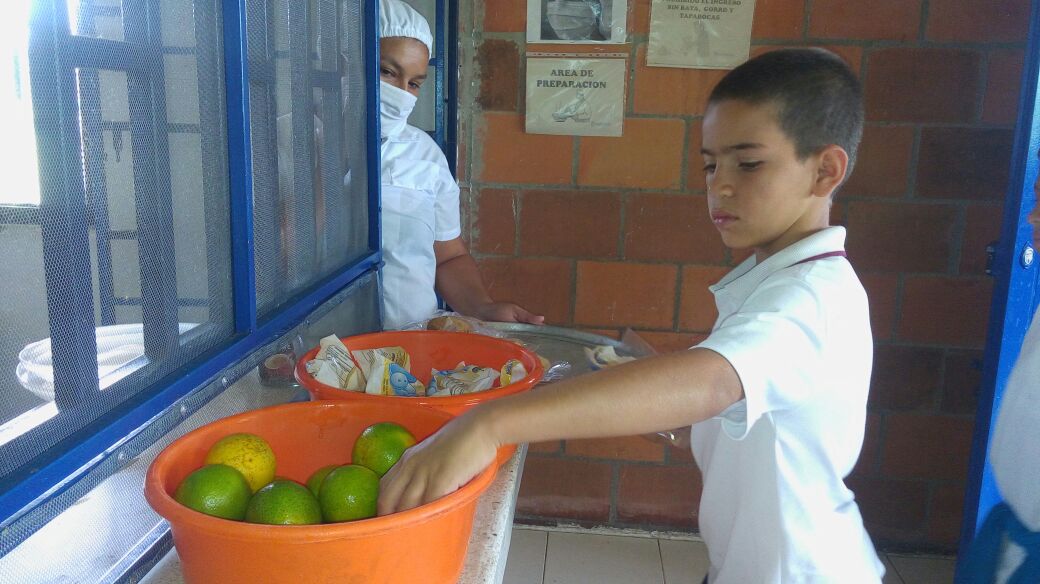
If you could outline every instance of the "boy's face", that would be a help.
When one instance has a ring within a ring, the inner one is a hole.
[[[380,79],[385,82],[417,96],[421,86],[426,81],[429,59],[429,55],[425,44],[416,39],[408,37],[385,37],[380,39]]]
[[[710,105],[703,122],[702,154],[704,158],[709,210],[713,222],[727,247],[739,249],[754,249],[759,261],[829,224],[829,195],[837,185],[829,186],[820,184],[822,155],[812,155],[801,161],[797,158],[795,145],[779,127],[774,107],[770,105],[755,105],[735,100],[726,100]]]

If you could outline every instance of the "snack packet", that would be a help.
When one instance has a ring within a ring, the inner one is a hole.
[[[307,369],[314,377],[318,381],[327,385],[350,391],[363,391],[365,386],[365,377],[340,339],[333,334],[320,340],[320,349],[315,359],[307,364]]]
[[[353,357],[365,375],[366,379],[371,377],[371,371],[378,369],[382,362],[380,359],[388,360],[398,365],[407,372],[410,372],[410,356],[401,346],[393,346],[374,349],[356,350],[352,352]]]
[[[431,370],[431,379],[426,391],[427,396],[440,397],[473,393],[490,389],[500,376],[500,372],[490,368],[481,367],[460,363],[456,369],[443,371]]]
[[[365,388],[366,393],[376,395],[410,397],[422,396],[426,394],[425,386],[403,367],[392,359],[394,353],[384,353],[377,349],[373,354],[374,361],[372,365]]]
[[[515,359],[511,359],[504,364],[501,369],[499,379],[499,386],[506,386],[524,379],[528,373],[521,361]]]

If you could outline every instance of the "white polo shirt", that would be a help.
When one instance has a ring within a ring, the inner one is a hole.
[[[429,318],[437,308],[435,289],[436,261],[433,248],[434,242],[455,239],[461,234],[458,185],[451,174],[443,152],[425,132],[409,125],[399,136],[387,139],[381,148],[382,232],[382,248],[385,265],[382,271],[382,292],[384,327],[390,329]]]
[[[865,530],[852,492],[843,483],[858,458],[863,442],[873,347],[866,294],[849,262],[843,257],[830,257],[799,263],[818,255],[844,250],[845,229],[833,226],[789,246],[757,265],[753,255],[711,288],[720,313],[711,335],[700,345],[725,357],[739,374],[746,397],[716,417],[691,427],[691,448],[705,478],[699,516],[700,528],[709,550],[711,584],[878,584],[885,571]]]

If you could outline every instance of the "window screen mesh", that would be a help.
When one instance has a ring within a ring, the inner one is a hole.
[[[369,250],[364,108],[350,105],[365,103],[361,2],[265,0],[247,1],[251,151],[253,171],[254,245],[258,312],[264,314]]]
[[[0,84],[0,99],[29,101],[34,134],[21,147],[36,148],[40,164],[33,174],[40,187],[39,204],[18,205],[17,213],[0,214],[0,245],[7,257],[0,267],[7,294],[0,306],[0,478],[232,334],[232,319],[228,197],[220,6],[216,0],[169,0],[123,3],[118,0],[64,0],[33,3],[35,10],[54,12],[63,23],[55,26],[14,13],[31,33],[9,58],[28,71],[29,87]]]

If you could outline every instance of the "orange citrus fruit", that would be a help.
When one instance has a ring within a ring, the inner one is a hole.
[[[321,509],[316,499],[308,489],[295,481],[287,480],[276,480],[257,491],[249,501],[244,520],[249,522],[276,525],[309,525],[321,523],[322,518]]]
[[[352,464],[335,468],[329,473],[321,484],[318,499],[324,521],[328,523],[357,520],[375,516],[377,511],[377,502],[379,490],[379,476],[371,470],[359,465]]]
[[[244,433],[236,433],[224,437],[212,446],[205,459],[205,464],[225,464],[238,470],[247,480],[254,493],[274,479],[276,462],[274,453],[269,444],[262,438],[254,434]]]
[[[390,422],[375,423],[364,430],[354,444],[351,463],[367,467],[381,477],[400,459],[406,449],[414,445],[416,441],[413,435],[401,425]]]
[[[173,499],[194,510],[213,516],[227,519],[240,520],[244,518],[252,492],[248,483],[241,473],[232,467],[221,464],[214,464],[201,467],[187,476],[176,489]]]
[[[317,470],[309,477],[306,483],[307,488],[317,497],[319,493],[322,483],[326,477],[331,471],[340,465],[328,465]]]

